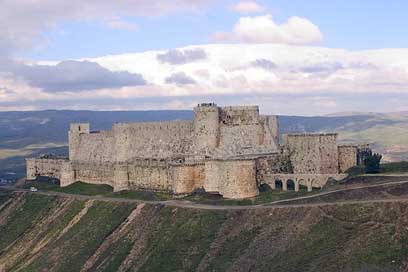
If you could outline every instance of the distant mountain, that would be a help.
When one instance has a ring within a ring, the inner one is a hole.
[[[367,113],[360,115],[351,114],[347,116],[302,117],[294,116],[282,116],[280,119],[280,133],[303,132],[335,132],[339,133],[339,141],[346,143],[370,143],[375,150],[383,154],[384,161],[393,161],[408,160],[408,112],[402,112],[398,113]]]
[[[91,130],[99,130],[110,129],[115,122],[132,122],[178,120],[191,120],[193,116],[193,111],[63,111],[49,110],[47,111],[23,112],[0,112],[0,177],[11,178],[24,176],[24,158],[38,155],[44,153],[67,154],[67,131],[71,122],[91,122]],[[408,112],[383,114],[379,113],[356,113],[345,116],[321,116],[311,117],[289,116],[279,116],[280,133],[307,132],[338,132],[340,141],[347,143],[360,142],[371,143],[375,150],[384,154],[384,160],[389,161],[408,160]]]
[[[101,130],[110,129],[113,123],[118,122],[140,122],[151,121],[182,120],[193,119],[193,111],[71,111],[65,110],[61,111],[53,110],[46,110],[48,111],[0,112],[0,149],[21,148],[34,144],[59,143],[66,143],[69,124],[73,122],[90,122],[92,130]]]

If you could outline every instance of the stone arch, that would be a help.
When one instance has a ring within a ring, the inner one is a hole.
[[[304,178],[299,178],[298,181],[298,189],[301,190],[307,190],[307,187],[306,182]]]
[[[275,179],[274,184],[275,184],[274,188],[280,190],[284,189],[283,188],[283,184],[281,179]]]
[[[290,178],[288,179],[287,180],[287,190],[295,190],[296,184],[294,180],[295,179]]]

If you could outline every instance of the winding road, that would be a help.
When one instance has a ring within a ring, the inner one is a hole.
[[[129,203],[144,203],[156,205],[162,205],[174,207],[210,210],[240,210],[255,209],[288,208],[311,207],[324,206],[343,205],[369,203],[403,202],[408,202],[408,196],[367,200],[363,199],[359,200],[348,200],[332,202],[309,203],[299,204],[289,204],[292,202],[300,200],[311,199],[337,193],[376,187],[392,186],[402,184],[407,184],[408,180],[404,181],[399,181],[367,185],[357,186],[350,188],[346,188],[323,192],[311,195],[282,200],[275,201],[267,203],[254,205],[217,205],[201,204],[189,201],[183,200],[148,201],[135,199],[119,198],[100,196],[91,196],[48,191],[44,191],[32,192],[28,189],[24,189],[5,186],[0,187],[2,189],[16,192],[20,192],[52,196],[70,197],[80,200],[95,200],[116,202]]]

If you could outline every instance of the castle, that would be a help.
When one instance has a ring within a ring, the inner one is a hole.
[[[292,184],[295,191],[299,190],[300,186],[306,186],[310,191],[314,187],[320,188],[325,185],[329,178],[341,179],[345,170],[359,163],[360,147],[353,145],[341,146],[337,145],[337,134],[288,134],[282,136],[282,145],[279,144],[278,123],[277,116],[260,115],[258,106],[245,106],[219,107],[213,103],[204,103],[194,108],[194,121],[153,122],[147,123],[116,123],[110,131],[91,131],[89,123],[75,123],[70,125],[69,136],[69,158],[59,158],[47,157],[27,159],[27,179],[34,179],[38,176],[58,177],[61,186],[67,186],[78,181],[95,184],[107,184],[113,187],[114,191],[131,190],[146,190],[171,192],[176,195],[186,195],[197,189],[218,193],[227,198],[245,198],[257,196],[259,184],[267,183],[273,188],[278,186],[285,190]]]

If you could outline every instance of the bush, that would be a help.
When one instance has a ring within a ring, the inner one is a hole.
[[[363,165],[359,165],[352,167],[348,169],[345,173],[346,173],[350,176],[356,176],[365,174],[365,166]]]
[[[395,162],[383,164],[381,166],[381,172],[386,173],[404,173],[408,172],[408,162],[406,161],[403,161],[399,162]]]
[[[258,190],[259,188],[259,192],[268,192],[272,190],[270,186],[268,184],[262,183],[264,184],[259,185]]]
[[[191,194],[191,195],[196,196],[207,196],[208,194],[205,189],[201,187],[202,188],[198,188],[194,189],[194,190]]]
[[[372,153],[371,149],[366,156],[364,160],[365,169],[365,173],[370,174],[379,173],[380,171],[380,164],[382,157],[383,156],[377,153]]]

